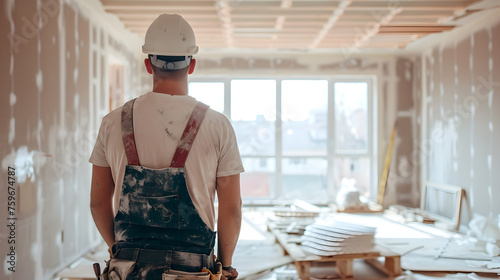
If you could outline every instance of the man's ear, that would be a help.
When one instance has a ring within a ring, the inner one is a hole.
[[[194,71],[196,64],[196,59],[193,58],[191,61],[190,65],[189,66],[188,74],[192,74]]]
[[[145,66],[147,71],[149,74],[153,74],[153,72],[150,60],[148,59],[150,58],[146,58],[144,61]]]

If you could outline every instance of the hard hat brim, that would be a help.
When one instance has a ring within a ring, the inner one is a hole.
[[[143,53],[146,54],[156,55],[171,56],[185,56],[194,55],[198,54],[199,49],[198,46],[193,47],[192,50],[189,50],[185,52],[174,53],[172,52],[162,52],[157,50],[149,49],[143,45],[142,50]]]

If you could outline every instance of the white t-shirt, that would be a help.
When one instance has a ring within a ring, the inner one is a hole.
[[[222,114],[209,108],[196,137],[185,164],[188,190],[200,217],[214,231],[215,217],[214,203],[215,197],[216,177],[230,176],[244,172],[234,132],[229,120]],[[137,98],[133,110],[133,120],[135,139],[140,165],[154,169],[160,169],[169,167],[181,136],[193,110],[197,103],[195,98],[188,96],[179,96],[150,92]],[[121,131],[121,106],[111,112],[103,118],[94,149],[89,162],[97,166],[110,167],[115,184],[113,204],[115,216],[118,209],[125,167],[128,164],[124,149]]]

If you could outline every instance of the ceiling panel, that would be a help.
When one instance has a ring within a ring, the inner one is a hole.
[[[107,12],[117,15],[127,28],[143,37],[150,23],[161,13],[176,13],[182,15],[192,26],[196,33],[198,45],[203,49],[243,48],[248,49],[294,49],[306,51],[315,50],[327,50],[339,48],[368,48],[372,49],[387,48],[403,48],[413,41],[432,33],[445,32],[454,28],[453,24],[448,23],[450,18],[466,15],[472,11],[467,9],[478,0],[443,0],[439,1],[423,0],[259,0],[253,0],[150,0],[146,1],[132,0],[101,0],[104,8]]]

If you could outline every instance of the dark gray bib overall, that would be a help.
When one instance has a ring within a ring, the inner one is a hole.
[[[133,124],[133,107],[135,99],[126,103],[122,110],[122,135],[128,162],[125,170],[118,212],[114,221],[114,229],[117,242],[114,249],[127,248],[136,248],[162,250],[169,250],[205,254],[210,254],[214,246],[215,240],[215,233],[204,222],[199,215],[191,199],[186,183],[184,166],[191,147],[208,108],[205,104],[199,102],[193,111],[179,143],[170,167],[162,169],[151,169],[140,165],[135,143]]]

